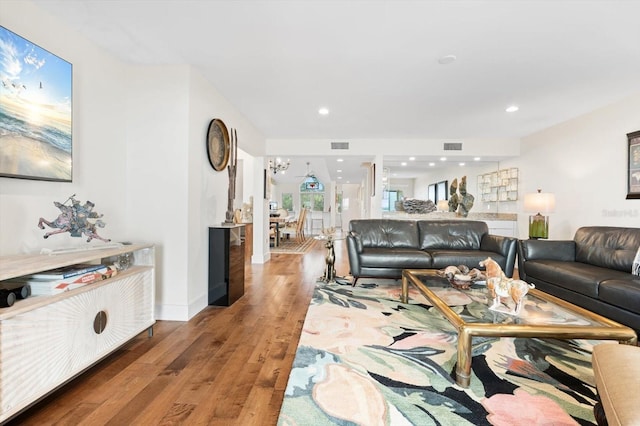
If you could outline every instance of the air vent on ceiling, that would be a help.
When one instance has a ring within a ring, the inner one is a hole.
[[[348,150],[349,148],[349,143],[347,142],[331,142],[331,149],[336,150]]]
[[[444,150],[447,151],[461,151],[462,149],[462,143],[444,143]]]

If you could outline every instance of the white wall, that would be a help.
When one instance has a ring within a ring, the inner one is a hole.
[[[58,215],[52,201],[63,201],[74,192],[79,200],[91,199],[108,225],[100,232],[116,241],[150,242],[157,247],[157,273],[156,312],[159,319],[186,320],[206,306],[208,249],[207,228],[224,221],[227,204],[228,173],[214,171],[208,164],[205,141],[208,124],[212,118],[222,118],[227,125],[238,129],[239,146],[245,151],[243,169],[263,170],[263,156],[252,162],[252,155],[263,155],[265,138],[206,81],[189,66],[135,66],[124,64],[69,30],[44,12],[27,2],[4,1],[0,24],[73,63],[74,79],[73,155],[74,169],[72,184],[0,178],[0,255],[39,251],[42,247],[53,248],[87,245],[84,241],[64,234],[45,240],[36,225],[39,215],[52,219]],[[264,227],[257,226],[258,261],[265,258],[264,236],[259,233]],[[257,186],[255,178],[243,180],[243,194],[248,199]],[[261,205],[262,189],[260,185],[257,200]]]
[[[405,198],[414,198],[414,187],[416,179],[405,179],[389,177],[388,187],[390,191],[401,191],[401,196]]]
[[[346,231],[351,220],[362,218],[361,214],[364,194],[362,192],[362,188],[360,184],[340,184],[341,188],[343,200],[343,207],[341,215],[342,229]]]
[[[640,129],[640,94],[629,98],[537,133],[522,139],[521,157],[501,164],[501,167],[519,167],[520,194],[535,192],[538,188],[556,195],[556,212],[550,214],[550,226],[549,233],[551,239],[571,239],[578,227],[594,225],[640,227],[640,200],[626,200],[627,190],[628,144],[626,134]],[[519,202],[519,237],[526,238],[528,234],[528,213],[523,212],[522,196]]]
[[[185,319],[188,299],[187,282],[187,267],[188,253],[186,249],[188,239],[187,228],[189,209],[188,193],[185,189],[188,184],[188,153],[186,142],[189,127],[188,112],[188,96],[189,68],[185,66],[161,67],[147,67],[139,66],[128,69],[128,83],[135,87],[126,98],[128,105],[127,122],[123,123],[128,131],[127,145],[130,161],[126,183],[127,205],[127,221],[132,239],[155,243],[158,269],[156,276],[156,310],[158,318]]]
[[[95,203],[95,211],[102,213],[107,226],[98,233],[115,241],[131,239],[125,210],[127,190],[127,129],[122,123],[126,122],[127,75],[126,66],[67,29],[27,2],[2,2],[0,24],[8,29],[65,59],[73,64],[73,182],[65,183],[5,178],[0,178],[0,255],[33,252],[38,252],[43,248],[56,249],[66,247],[87,245],[84,238],[71,238],[66,234],[52,236],[48,240],[43,239],[44,231],[37,228],[38,218],[42,216],[49,220],[55,219],[60,212],[53,204],[54,200],[62,202],[74,193],[79,201],[90,200]],[[103,242],[94,240],[89,245],[99,245]]]

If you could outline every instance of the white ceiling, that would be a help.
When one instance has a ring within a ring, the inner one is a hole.
[[[640,1],[591,0],[485,1],[282,0],[233,1],[181,0],[33,0],[38,5],[123,60],[138,64],[192,64],[267,137],[276,139],[325,138],[345,141],[351,138],[436,138],[454,139],[477,138],[519,138],[640,92]],[[454,54],[458,59],[449,65],[439,65],[438,58]],[[508,114],[504,109],[513,103],[521,106],[519,112]],[[324,105],[331,113],[320,117],[317,112]]]

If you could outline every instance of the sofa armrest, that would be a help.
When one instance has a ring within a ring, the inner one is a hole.
[[[575,261],[576,249],[575,241],[569,240],[540,240],[530,239],[528,240],[519,240],[518,244],[519,250],[518,255],[524,260],[546,259],[564,261]]]
[[[517,249],[517,239],[510,237],[501,236],[497,235],[485,234],[481,240],[480,249],[484,251],[488,251],[498,253],[505,257],[505,263],[503,271],[507,277],[512,277],[513,275],[515,265]]]
[[[350,231],[347,236],[347,240],[348,244],[350,241],[354,244],[354,248],[356,253],[362,253],[363,251],[363,245],[362,240],[359,234],[353,231]]]
[[[359,276],[361,267],[359,254],[363,252],[363,245],[360,237],[356,232],[351,231],[347,236],[346,240],[347,244],[347,250],[350,267],[350,273],[355,277]]]
[[[518,249],[518,268],[520,279],[527,281],[525,262],[530,260],[543,259],[574,262],[576,254],[576,246],[574,240],[551,240],[529,239],[527,240],[519,240],[517,245]]]

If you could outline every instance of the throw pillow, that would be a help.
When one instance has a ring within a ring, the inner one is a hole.
[[[632,265],[632,274],[640,276],[640,247],[639,247]]]

